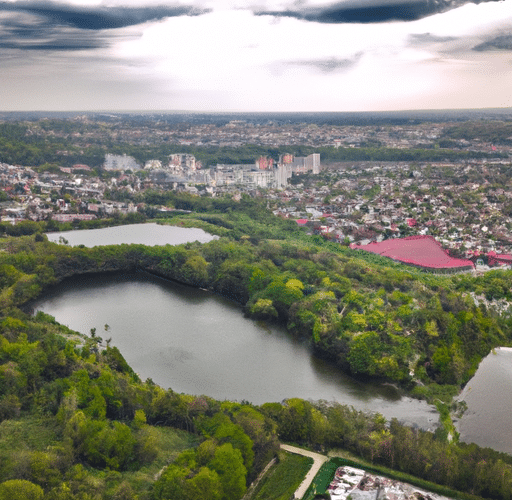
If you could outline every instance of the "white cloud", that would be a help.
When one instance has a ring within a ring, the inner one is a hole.
[[[115,50],[116,56],[128,60],[132,58],[147,61],[146,72],[154,75],[163,87],[168,78],[170,88],[188,95],[193,91],[197,96],[203,91],[208,94],[210,104],[218,97],[220,107],[226,102],[239,109],[285,109],[329,110],[365,108],[370,103],[376,107],[386,96],[407,95],[424,90],[433,77],[421,78],[417,71],[411,72],[410,63],[427,59],[430,55],[419,50],[404,50],[408,33],[403,23],[357,26],[322,25],[284,18],[276,25],[269,16],[257,17],[246,11],[222,11],[194,18],[174,18],[148,26],[140,39],[120,43]],[[330,59],[355,61],[342,71],[323,71],[311,63]],[[405,73],[401,78],[403,83],[410,82],[410,86],[396,91],[397,71]]]
[[[505,30],[512,24],[511,0],[465,6],[417,21],[374,24],[322,24],[284,17],[256,16],[245,7],[249,3],[235,0],[195,1],[196,6],[211,6],[214,11],[203,15],[174,17],[111,31],[111,44],[100,49],[62,54],[52,57],[45,53],[25,55],[4,74],[2,96],[19,94],[17,87],[37,97],[38,84],[47,107],[54,103],[74,109],[101,108],[133,108],[217,110],[280,110],[333,111],[502,106],[510,106],[512,69],[508,53],[475,52],[471,49],[497,32]],[[74,4],[140,6],[140,0],[79,1]],[[255,0],[255,6],[275,9],[290,6],[290,2]],[[59,89],[59,97],[52,98],[52,80]],[[144,2],[144,6],[160,4],[152,1]],[[316,0],[306,5],[326,4]],[[175,4],[191,5],[183,0]]]

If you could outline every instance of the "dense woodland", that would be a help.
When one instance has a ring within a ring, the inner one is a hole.
[[[452,126],[445,130],[443,136],[448,139],[459,139],[472,140],[476,138],[495,144],[512,144],[512,124],[508,121],[503,121],[493,120],[491,121],[472,121]]]
[[[393,381],[419,397],[449,399],[472,376],[481,358],[497,345],[512,345],[511,317],[498,314],[491,305],[500,299],[511,299],[512,272],[495,271],[478,278],[469,275],[435,276],[304,234],[293,222],[273,217],[261,203],[245,196],[238,202],[230,198],[206,199],[177,193],[147,193],[148,201],[194,211],[162,222],[199,226],[221,237],[211,243],[156,247],[129,245],[83,248],[49,243],[43,231],[74,227],[51,222],[0,226],[0,333],[0,498],[97,499],[240,499],[249,484],[277,452],[279,441],[292,442],[322,450],[341,448],[365,459],[464,492],[496,499],[510,499],[512,492],[512,456],[449,439],[449,426],[439,428],[435,434],[405,427],[395,420],[388,424],[380,415],[368,415],[338,404],[295,399],[255,406],[247,402],[216,401],[208,397],[180,394],[156,386],[151,380],[141,381],[102,331],[83,336],[67,329],[45,314],[29,315],[30,301],[43,293],[47,287],[75,274],[141,269],[193,286],[209,289],[240,303],[242,312],[253,318],[284,323],[291,334],[309,339],[315,351],[355,376]],[[77,223],[77,227],[143,221],[144,215],[107,221]],[[475,307],[469,291],[486,296],[488,306]],[[440,405],[442,417],[449,420],[448,407]]]

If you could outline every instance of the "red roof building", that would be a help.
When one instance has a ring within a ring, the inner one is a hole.
[[[512,255],[508,254],[498,254],[493,251],[491,251],[487,253],[488,261],[488,265],[492,267],[493,266],[508,265],[512,265]]]
[[[366,251],[387,257],[399,262],[421,268],[425,270],[436,272],[456,272],[474,269],[474,263],[467,259],[460,259],[451,257],[438,241],[431,236],[424,236],[420,235],[401,238],[385,240],[379,243],[373,242],[367,245],[351,244],[350,248]]]

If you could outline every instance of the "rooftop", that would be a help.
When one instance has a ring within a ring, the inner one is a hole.
[[[474,267],[473,263],[470,260],[453,258],[442,247],[440,243],[431,236],[421,235],[394,239],[385,240],[379,243],[375,242],[364,245],[352,244],[350,248],[366,251],[384,256],[400,262],[425,268],[446,269],[450,269]]]

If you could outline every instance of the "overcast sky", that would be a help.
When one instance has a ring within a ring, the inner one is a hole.
[[[11,0],[0,2],[0,110],[182,110],[205,111],[366,111],[463,108],[512,107],[512,0],[471,2],[456,0],[197,0],[160,1],[146,0],[59,0],[53,1]]]

